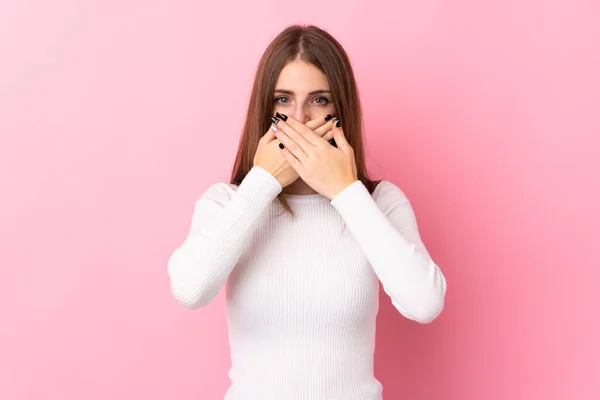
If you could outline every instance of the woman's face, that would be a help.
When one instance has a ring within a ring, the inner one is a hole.
[[[276,83],[273,97],[274,111],[290,116],[304,123],[322,116],[329,114],[334,114],[335,109],[333,103],[326,76],[315,66],[300,60],[296,60],[287,64],[281,71]]]

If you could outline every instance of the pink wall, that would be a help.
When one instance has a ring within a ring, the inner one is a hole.
[[[379,319],[376,370],[385,387],[386,399],[598,399],[600,358],[598,229],[599,179],[600,7],[598,1],[403,1],[380,5],[373,1],[237,2],[235,12],[229,2],[125,1],[4,1],[0,6],[0,303],[0,398],[8,400],[221,399],[227,385],[228,353],[223,296],[206,309],[191,312],[176,305],[169,292],[165,262],[186,233],[194,201],[211,181],[228,179],[256,64],[267,43],[288,23],[313,23],[329,29],[346,47],[354,63],[364,103],[371,169],[381,178],[392,180],[404,189],[414,204],[424,241],[448,278],[447,309],[433,324],[422,326],[403,320],[384,297]]]

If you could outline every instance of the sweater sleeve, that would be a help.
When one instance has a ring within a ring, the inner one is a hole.
[[[229,185],[223,182],[214,183],[204,192],[195,204],[189,233],[184,241],[173,253],[168,262],[168,272],[172,294],[179,303],[188,308],[197,308],[207,305],[215,298],[244,251],[248,246],[257,225],[256,222],[266,208],[282,190],[282,186],[272,174],[260,167],[254,166],[235,190]]]
[[[391,299],[392,303],[399,312],[407,318],[420,323],[430,323],[442,312],[446,291],[446,280],[439,267],[434,263],[420,238],[414,212],[408,200],[400,189],[389,181],[381,181],[372,196],[361,181],[357,180],[335,196],[330,203],[338,211],[361,248],[379,279],[385,292]]]

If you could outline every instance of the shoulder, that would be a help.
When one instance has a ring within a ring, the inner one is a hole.
[[[274,176],[264,169],[258,166],[254,166],[247,173],[240,184],[230,183],[223,181],[217,181],[208,186],[201,196],[199,201],[206,200],[215,202],[223,205],[232,199],[237,192],[243,191],[245,196],[251,197],[263,191],[270,193],[275,193],[281,190],[281,186]]]
[[[202,193],[200,197],[196,202],[196,204],[206,202],[211,202],[216,203],[223,206],[229,202],[235,193],[237,189],[237,185],[232,184],[222,181],[218,181],[210,184],[208,186]]]
[[[372,193],[372,197],[380,209],[385,213],[390,213],[393,209],[406,206],[410,207],[410,202],[404,191],[398,186],[392,182],[387,180],[381,180]]]

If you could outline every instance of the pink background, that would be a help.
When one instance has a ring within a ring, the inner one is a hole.
[[[432,325],[419,325],[400,318],[383,295],[377,334],[376,374],[383,381],[385,399],[600,399],[599,255],[600,87],[600,7],[598,1],[406,1],[383,3],[371,1],[238,2],[160,1],[56,1],[4,1],[0,6],[0,316],[0,398],[8,400],[223,399],[229,365],[223,294],[207,308],[192,312],[179,307],[170,295],[165,262],[187,232],[194,202],[209,183],[228,178],[243,120],[256,63],[270,40],[289,23],[314,23],[327,29],[345,46],[353,61],[364,105],[370,166],[375,176],[396,182],[412,200],[424,242],[447,277],[449,287],[445,311]]]

